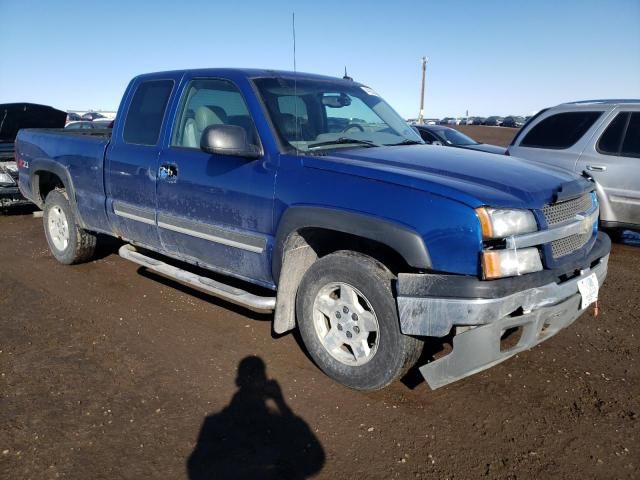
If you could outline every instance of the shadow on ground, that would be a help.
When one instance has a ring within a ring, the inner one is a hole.
[[[294,414],[285,401],[278,383],[266,376],[265,364],[258,356],[248,356],[239,363],[236,381],[238,388],[229,405],[219,412],[206,417],[201,428],[196,447],[187,461],[187,472],[190,480],[262,479],[267,480],[284,479],[305,479],[319,472],[325,463],[325,453],[320,443],[306,422]]]

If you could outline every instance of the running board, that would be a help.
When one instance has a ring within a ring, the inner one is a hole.
[[[276,304],[276,297],[264,297],[255,295],[241,289],[233,287],[203,276],[200,276],[145,255],[136,250],[132,245],[127,244],[122,246],[119,250],[119,255],[123,258],[133,262],[153,271],[194,288],[208,293],[237,305],[242,306],[256,312],[262,313],[274,311]]]

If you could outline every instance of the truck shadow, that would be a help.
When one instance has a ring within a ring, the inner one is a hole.
[[[247,356],[239,363],[236,380],[238,388],[229,405],[219,412],[207,416],[202,425],[195,448],[187,461],[187,471],[189,480],[208,480],[289,479],[293,480],[304,479],[316,474],[323,468],[325,461],[324,449],[306,422],[292,411],[285,401],[279,385],[275,380],[267,378],[265,365],[261,358],[254,356]]]

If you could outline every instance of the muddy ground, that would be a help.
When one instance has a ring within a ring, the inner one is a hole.
[[[601,292],[600,315],[586,314],[572,326],[545,343],[487,371],[433,392],[414,374],[378,393],[360,393],[338,386],[319,371],[301,349],[294,335],[273,338],[269,317],[253,314],[145,272],[105,248],[97,261],[72,267],[56,264],[46,247],[41,221],[28,213],[0,216],[0,479],[161,479],[292,478],[355,479],[428,478],[445,479],[502,478],[637,478],[640,467],[640,246],[616,244],[611,256],[609,276]]]

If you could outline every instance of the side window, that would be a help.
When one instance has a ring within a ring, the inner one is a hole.
[[[628,113],[619,113],[608,126],[600,138],[597,144],[597,149],[600,153],[612,155],[618,155],[620,150],[622,139],[627,122]]]
[[[602,114],[602,112],[594,111],[578,111],[576,112],[565,112],[549,116],[533,127],[525,136],[520,145],[527,147],[557,149],[565,149],[570,147],[576,143],[589,129]]]
[[[173,146],[192,148],[199,148],[201,135],[206,128],[212,125],[236,125],[245,129],[249,143],[258,144],[257,135],[253,121],[242,95],[236,86],[229,81],[217,79],[196,79],[191,82],[186,91],[180,114],[177,118],[171,144]]]
[[[161,127],[169,97],[174,83],[172,80],[155,80],[153,81],[146,81],[139,84],[130,104],[124,126],[123,138],[126,143],[153,146],[157,144]]]
[[[630,117],[622,146],[621,153],[622,156],[636,157],[640,157],[640,113],[632,113]]]

